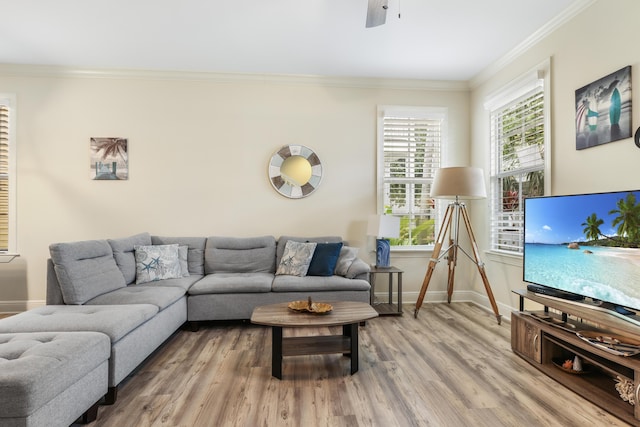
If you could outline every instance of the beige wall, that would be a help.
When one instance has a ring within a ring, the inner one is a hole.
[[[636,0],[600,0],[530,49],[508,66],[473,88],[471,96],[472,138],[471,152],[473,163],[489,170],[489,139],[488,114],[483,108],[485,97],[546,59],[551,57],[551,106],[551,128],[552,194],[563,194],[632,189],[640,188],[640,176],[637,172],[640,152],[631,138],[579,151],[575,150],[575,90],[628,65],[632,65],[633,121],[633,133],[639,125],[640,97],[640,51],[637,46],[640,35],[637,19],[640,14],[640,3]],[[486,253],[488,274],[496,297],[501,304],[517,307],[517,300],[509,291],[526,287],[522,279],[522,262],[518,259],[495,257]],[[488,248],[487,207],[485,203],[473,218],[482,249]],[[482,293],[479,281],[474,279],[474,289]]]
[[[144,231],[160,235],[212,236],[303,235],[341,235],[360,249],[364,260],[375,260],[367,250],[366,219],[376,208],[376,107],[381,104],[449,107],[449,159],[463,164],[468,161],[469,95],[464,85],[421,82],[388,82],[280,77],[165,75],[142,73],[92,77],[63,72],[8,66],[0,69],[0,92],[17,94],[18,224],[18,251],[22,256],[9,264],[0,264],[0,312],[19,310],[45,300],[45,266],[50,242],[123,237]],[[272,154],[284,144],[304,144],[314,149],[324,163],[324,178],[317,191],[306,199],[289,200],[275,192],[268,181],[267,166]],[[122,136],[129,139],[130,178],[127,182],[94,181],[89,179],[89,137]],[[407,269],[404,289],[415,294],[420,286],[428,253],[393,256],[398,265]]]
[[[489,142],[488,115],[483,106],[486,97],[541,62],[551,57],[552,152],[552,194],[559,194],[640,188],[640,177],[636,172],[640,154],[630,138],[581,151],[574,150],[574,90],[627,65],[633,65],[634,132],[639,123],[640,85],[637,69],[640,57],[635,41],[640,39],[640,3],[636,0],[600,0],[496,72],[489,69],[472,81],[470,93],[460,83],[364,81],[290,77],[205,76],[201,78],[138,73],[114,78],[80,76],[0,67],[0,93],[16,93],[18,106],[18,241],[21,257],[8,264],[0,264],[0,311],[41,303],[45,296],[45,262],[51,242],[125,236],[142,231],[166,235],[305,235],[340,234],[360,249],[366,260],[373,261],[365,234],[367,216],[375,211],[375,117],[377,105],[445,106],[449,109],[449,132],[445,166],[473,164],[489,170]],[[267,178],[267,164],[272,153],[284,144],[305,144],[316,150],[326,168],[322,184],[312,196],[299,200],[286,200],[271,188]],[[521,259],[500,257],[488,253],[487,201],[472,201],[468,207],[494,294],[504,315],[517,303],[510,290],[523,288]],[[130,180],[123,182],[98,182],[88,179],[88,141],[91,136],[121,136],[130,139]],[[392,262],[405,270],[405,302],[416,301],[431,253],[393,253]],[[454,298],[486,303],[485,292],[474,265],[462,257],[457,272]],[[430,284],[427,300],[440,300],[444,297],[446,268],[439,266]]]

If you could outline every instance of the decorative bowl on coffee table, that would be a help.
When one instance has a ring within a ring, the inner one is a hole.
[[[289,303],[288,306],[289,309],[300,312],[307,312],[317,314],[325,314],[331,312],[333,308],[331,304],[325,303],[317,303],[313,302],[309,299],[308,301],[294,301]]]

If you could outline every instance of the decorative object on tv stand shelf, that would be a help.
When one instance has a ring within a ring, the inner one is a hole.
[[[376,268],[390,268],[390,243],[388,238],[398,238],[400,230],[400,218],[395,216],[387,215],[370,215],[368,223],[367,235],[376,237]]]
[[[621,377],[618,375],[615,379],[616,382],[615,387],[616,391],[619,393],[620,397],[623,401],[627,402],[631,405],[635,405],[634,387],[634,383],[628,379]]]

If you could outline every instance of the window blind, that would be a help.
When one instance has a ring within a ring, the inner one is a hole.
[[[431,186],[435,170],[440,167],[442,135],[442,119],[434,119],[393,115],[385,115],[383,119],[383,181],[384,209],[385,213],[401,217],[401,237],[396,241],[392,240],[392,244],[404,246],[425,245],[434,243],[435,206],[430,196]]]
[[[9,109],[7,105],[0,104],[0,251],[8,251],[9,241],[9,151]]]
[[[523,246],[523,198],[544,195],[544,128],[545,116],[544,89],[539,86],[491,113],[492,166],[491,195],[491,237],[492,249],[522,254]]]

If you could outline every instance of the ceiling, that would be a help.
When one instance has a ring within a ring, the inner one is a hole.
[[[32,64],[78,68],[121,69],[266,74],[281,74],[433,80],[469,80],[490,65],[579,11],[594,0],[390,0],[386,25],[365,29],[367,0],[120,0],[98,1],[76,0],[0,0],[0,64]]]

